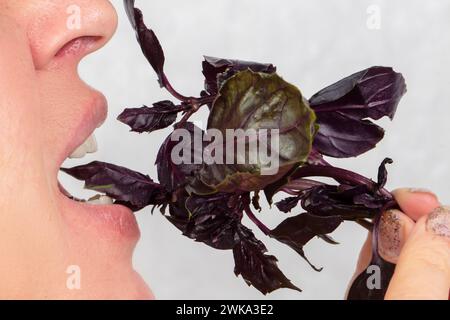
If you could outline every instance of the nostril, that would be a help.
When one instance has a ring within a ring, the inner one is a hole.
[[[99,36],[83,36],[74,39],[65,44],[55,55],[55,57],[74,56],[83,56],[91,52],[96,50],[103,37]]]

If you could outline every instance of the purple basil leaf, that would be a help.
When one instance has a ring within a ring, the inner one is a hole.
[[[388,262],[383,259],[378,255],[374,255],[370,263],[371,269],[367,269],[362,272],[354,281],[347,297],[348,300],[383,300],[387,290],[387,288],[392,277],[395,269],[395,265]],[[369,276],[373,276],[373,266],[379,267],[380,281],[380,288],[368,289]]]
[[[389,200],[382,197],[374,197],[374,196],[367,193],[362,193],[364,194],[356,195],[354,196],[353,200],[356,205],[360,205],[364,206],[369,210],[378,210],[384,207]]]
[[[378,180],[377,184],[380,190],[382,188],[386,185],[387,182],[387,178],[388,174],[386,167],[386,164],[392,164],[393,162],[393,160],[389,158],[385,158],[379,167],[378,174]]]
[[[327,165],[305,165],[300,167],[291,175],[289,180],[286,185],[278,190],[284,190],[291,194],[296,194],[301,200],[301,205],[303,209],[310,213],[321,216],[338,215],[342,216],[344,220],[371,219],[388,206],[395,204],[392,195],[372,180],[347,170]],[[313,177],[327,177],[332,178],[340,183],[340,185],[329,185],[304,178]],[[391,159],[386,159],[379,167],[381,181],[387,179],[387,172],[384,167]],[[281,209],[283,209],[292,199],[281,203]]]
[[[136,30],[136,26],[135,11],[134,13],[135,7],[135,0],[124,0],[124,5],[127,16],[134,30],[135,28]]]
[[[173,191],[180,187],[184,186],[187,182],[188,177],[192,175],[195,171],[200,169],[202,165],[201,156],[203,153],[203,146],[201,142],[198,146],[195,142],[196,141],[195,136],[200,140],[203,136],[203,131],[190,122],[186,122],[182,128],[187,130],[190,134],[190,141],[172,141],[172,134],[168,136],[162,145],[158,153],[156,161],[159,182],[169,191]],[[189,164],[187,163],[175,164],[172,159],[172,151],[175,145],[180,143],[188,143],[187,149],[191,149],[191,160]]]
[[[280,201],[275,204],[279,210],[285,213],[288,213],[297,206],[302,197],[298,196],[292,196],[294,197],[289,197],[284,199]]]
[[[273,204],[273,198],[276,193],[280,191],[280,189],[287,185],[289,183],[290,177],[297,169],[298,166],[294,166],[294,167],[278,180],[273,183],[270,184],[264,188],[264,192],[266,199],[269,204]]]
[[[207,196],[185,195],[178,198],[176,202],[170,204],[170,215],[166,218],[187,236],[196,241],[202,242],[211,247],[222,250],[233,249],[235,261],[235,275],[242,275],[247,284],[252,285],[264,294],[268,293],[280,288],[289,288],[301,291],[289,281],[278,268],[276,258],[265,254],[267,250],[263,243],[255,238],[254,234],[241,223],[244,202],[241,195],[222,193]]]
[[[318,237],[322,239],[324,241],[330,244],[334,245],[338,245],[339,243],[330,236],[328,235],[318,235]]]
[[[291,282],[282,272],[277,265],[277,260],[274,256],[266,254],[267,250],[265,246],[261,241],[257,240],[251,230],[242,225],[239,233],[241,240],[234,248],[233,251],[235,263],[235,269],[234,271],[237,276],[241,275],[248,284],[253,286],[265,295],[266,294],[281,288],[289,288],[301,292],[301,290],[293,284]]]
[[[314,139],[314,149],[325,155],[338,158],[345,158],[357,156],[366,152],[374,148],[379,141],[384,137],[384,130],[368,120],[360,120],[352,118],[338,112],[325,112],[321,114],[317,114],[317,123],[321,126]]]
[[[116,118],[121,122],[131,127],[131,131],[140,133],[145,132],[152,132],[161,129],[166,128],[171,125],[176,121],[178,113],[186,110],[187,106],[183,105],[179,106],[175,106],[171,101],[160,101],[162,102],[155,103],[152,108],[146,106],[139,108],[130,108],[126,109]]]
[[[339,186],[323,185],[324,186],[315,187],[306,192],[301,195],[303,209],[312,214],[319,216],[333,216],[337,215],[341,217],[345,220],[350,220],[372,218],[378,213],[380,208],[386,203],[385,199],[370,192],[363,192],[359,186],[344,191],[340,190]],[[375,204],[374,208],[369,207],[368,205],[355,203],[355,199],[364,194],[368,197],[366,201]],[[358,193],[351,192],[358,189]]]
[[[333,232],[344,220],[339,216],[328,216],[324,217],[313,215],[308,213],[305,213],[289,218],[285,220],[273,230],[271,232],[270,236],[275,239],[287,245],[293,249],[302,257],[317,271],[321,270],[312,265],[306,257],[303,248],[310,240],[316,236],[323,236]],[[330,243],[329,238],[324,238]]]
[[[166,218],[182,231],[184,235],[199,242],[202,242],[214,248],[222,250],[233,249],[236,244],[240,241],[238,234],[238,230],[241,223],[243,208],[238,196],[223,193],[205,197],[196,195],[181,197],[178,202],[170,204],[170,211],[171,215]]]
[[[311,151],[307,161],[308,164],[315,165],[329,165],[329,163],[325,161],[325,160],[322,154],[313,148]],[[316,134],[318,134],[319,130],[318,128]]]
[[[139,9],[135,8],[135,0],[124,0],[124,3],[128,17],[133,28],[135,29],[137,38],[143,53],[155,71],[157,73],[160,85],[163,86],[165,79],[163,68],[164,69],[165,58],[163,50],[158,39],[153,31],[153,30],[147,28],[144,22],[142,13]]]
[[[386,67],[372,67],[356,73],[318,92],[310,99],[310,103],[318,113],[336,111],[356,119],[370,118],[376,120],[386,116],[393,119],[399,102],[402,97],[406,92],[406,86],[404,78],[400,73],[396,73],[392,68]]]
[[[378,253],[378,226],[381,219],[377,218],[372,236],[372,258],[368,268],[361,273],[354,281],[349,291],[347,299],[350,300],[383,300],[389,284],[395,269],[395,265],[384,260]],[[370,278],[374,278],[374,267],[378,268],[380,278],[379,281],[379,287],[374,286],[373,288],[369,288],[369,284],[373,285]]]
[[[257,210],[260,212],[261,212],[262,208],[260,204],[260,200],[259,191],[255,191],[251,200],[252,206]]]
[[[136,172],[126,168],[111,164],[96,161],[89,164],[68,169],[64,167],[60,170],[79,180],[85,181],[85,188],[103,193],[125,205],[137,211],[149,205],[160,205],[166,201],[166,194],[164,188],[160,185],[156,183],[146,175]]]
[[[221,160],[228,159],[226,152],[231,153],[234,164],[229,164],[224,161],[204,166],[198,173],[190,185],[190,192],[201,194],[215,192],[257,191],[278,180],[298,164],[307,160],[314,139],[315,119],[314,113],[298,89],[284,80],[276,74],[268,74],[246,70],[238,73],[233,77],[227,80],[220,90],[220,94],[215,101],[208,119],[208,129],[218,129],[224,138],[220,143],[219,148],[230,145],[236,145],[237,141],[236,136],[227,139],[229,130],[233,130],[261,132],[265,130],[270,134],[272,130],[277,130],[279,139],[284,145],[280,148],[271,148],[270,153],[278,158],[277,168],[270,174],[263,174],[264,170],[269,168],[269,163],[264,163],[260,161],[249,161],[249,159],[259,159],[259,150],[250,147],[248,138],[242,141],[246,148],[241,154],[225,148]],[[256,135],[257,145],[268,147],[271,141],[266,144],[262,135]],[[240,163],[238,158],[247,160]]]
[[[322,90],[313,96],[309,101],[317,116],[317,122],[320,126],[314,145],[315,149],[325,155],[340,158],[357,156],[373,148],[384,137],[384,130],[367,119],[377,120],[385,116],[393,119],[400,99],[406,92],[406,85],[403,76],[387,67],[373,67],[352,75]]]
[[[226,80],[238,72],[249,69],[255,72],[272,73],[276,73],[276,68],[271,64],[264,64],[255,62],[236,60],[218,58],[205,56],[202,66],[203,66],[203,73],[205,77],[205,90],[211,95],[216,95],[224,81]]]

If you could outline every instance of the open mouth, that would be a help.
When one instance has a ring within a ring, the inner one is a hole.
[[[108,196],[103,194],[98,193],[85,199],[80,198],[73,195],[58,181],[58,186],[61,193],[71,200],[81,203],[91,204],[92,205],[114,205],[114,200]],[[98,146],[95,135],[93,132],[84,142],[71,153],[68,159],[82,159],[87,155],[96,153],[98,150]]]
[[[65,161],[69,159],[78,160],[83,159],[90,154],[95,154],[98,150],[98,146],[95,134],[95,130],[101,127],[106,120],[107,117],[108,103],[104,95],[96,91],[89,91],[90,101],[84,107],[84,114],[77,127],[73,130],[71,137],[68,137],[68,144],[65,149],[60,155],[58,168],[60,169]],[[62,183],[58,179],[58,188],[62,195],[75,202],[93,205],[113,205],[115,200],[103,194],[98,194],[92,195],[85,199],[74,195],[65,188]]]
[[[62,181],[67,177],[63,176],[57,183],[60,195],[60,199],[61,211],[72,221],[77,224],[96,226],[98,232],[103,233],[111,233],[123,235],[135,240],[139,237],[140,233],[134,213],[128,208],[120,204],[115,204],[115,200],[105,194],[85,190],[72,193],[72,185],[70,193],[65,186],[64,188]],[[67,138],[69,142],[66,148],[60,155],[58,168],[64,167],[63,163],[68,159],[78,160],[83,159],[88,155],[98,152],[98,147],[94,132],[105,121],[107,112],[107,103],[105,98],[97,92],[93,94],[93,100],[86,107],[85,111],[86,113],[80,122],[78,128],[74,129],[72,133],[72,137]],[[78,196],[81,192],[88,196]]]

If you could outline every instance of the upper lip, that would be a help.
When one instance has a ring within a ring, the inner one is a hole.
[[[99,92],[95,91],[92,94],[88,104],[84,108],[83,114],[80,118],[80,121],[69,137],[68,143],[59,157],[58,162],[58,171],[64,161],[69,157],[71,153],[85,141],[95,130],[103,124],[107,116],[108,104],[104,95]]]

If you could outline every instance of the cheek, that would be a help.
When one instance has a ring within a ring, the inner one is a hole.
[[[31,160],[31,158],[36,158],[39,151],[41,134],[40,129],[42,122],[40,116],[39,91],[37,85],[38,82],[30,53],[26,36],[24,30],[14,21],[9,18],[1,16],[0,22],[0,68],[2,76],[0,78],[0,119],[1,123],[0,128],[0,155],[8,155],[8,159],[2,158],[5,160],[11,160],[11,164],[17,164],[22,161],[25,155],[30,159],[28,165],[36,162]],[[3,160],[2,165],[4,167]]]

